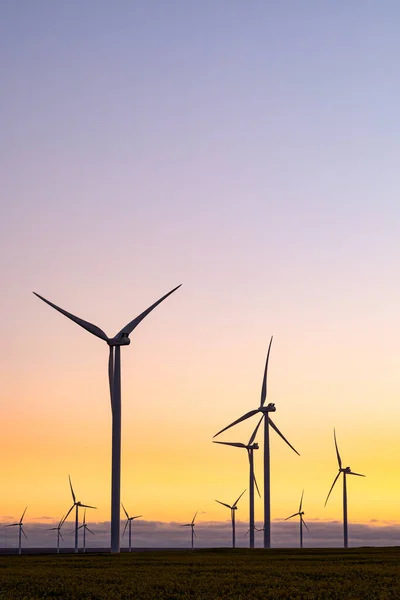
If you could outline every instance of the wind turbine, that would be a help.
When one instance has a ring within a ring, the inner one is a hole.
[[[83,504],[79,501],[76,501],[76,497],[73,489],[71,479],[69,475],[69,482],[72,496],[73,500],[73,504],[62,521],[62,525],[64,523],[71,512],[75,508],[75,553],[78,553],[79,550],[78,545],[78,529],[81,527],[78,527],[78,515],[79,507],[89,508],[96,509],[96,507],[88,505]]]
[[[111,553],[120,553],[120,499],[121,465],[121,373],[120,348],[130,344],[129,336],[145,317],[165,299],[180,287],[179,285],[158,300],[119,331],[113,338],[109,338],[99,327],[76,316],[66,311],[34,292],[36,296],[95,336],[105,341],[109,347],[109,356],[108,371],[112,413],[112,461],[111,490]]]
[[[304,492],[304,489],[301,496],[301,498],[298,512],[292,515],[285,519],[285,521],[286,521],[296,516],[300,516],[300,548],[303,548],[303,531],[302,527],[304,523],[305,528],[306,527],[307,531],[309,531],[308,527],[303,519],[304,511],[302,511],[302,504]]]
[[[270,425],[275,431],[295,453],[299,455],[297,451],[283,435],[271,419],[268,413],[276,411],[275,404],[271,403],[265,406],[267,394],[267,374],[270,351],[273,337],[271,337],[268,350],[265,367],[261,393],[261,399],[259,407],[247,413],[229,425],[218,432],[214,437],[216,437],[231,427],[249,418],[258,413],[262,413],[262,418],[264,418],[264,548],[271,548],[271,528],[270,505],[270,457],[269,434]]]
[[[235,512],[237,509],[237,504],[239,500],[245,492],[247,490],[244,490],[237,499],[232,506],[223,502],[216,500],[216,502],[230,509],[231,513],[232,531],[232,547],[235,548]]]
[[[185,524],[180,526],[185,527],[191,527],[191,550],[193,550],[194,544],[194,537],[197,537],[194,530],[195,524],[195,519],[198,513],[198,511],[197,510],[191,522],[192,523]]]
[[[57,553],[60,553],[60,537],[64,542],[64,539],[61,533],[61,528],[65,520],[65,518],[63,517],[57,526],[52,528],[48,528],[47,530],[57,530]]]
[[[342,461],[340,456],[336,438],[335,428],[334,431],[334,439],[339,469],[339,471],[334,480],[327,497],[325,503],[325,507],[335,484],[339,477],[342,472],[343,474],[343,520],[344,542],[344,548],[348,548],[348,531],[347,508],[347,488],[346,475],[353,475],[358,476],[365,477],[365,475],[353,472],[350,467],[342,468]]]
[[[249,479],[249,522],[250,544],[250,548],[254,548],[254,527],[255,529],[254,520],[254,485],[256,486],[258,494],[261,497],[254,472],[254,462],[253,451],[259,449],[258,443],[253,443],[260,425],[263,417],[262,416],[259,422],[249,440],[248,444],[229,442],[212,442],[217,444],[226,445],[246,449],[248,455],[250,472]]]
[[[27,540],[27,537],[23,528],[23,519],[27,509],[27,507],[26,507],[22,514],[22,515],[19,522],[11,524],[4,526],[7,527],[18,526],[19,528],[19,544],[18,553],[20,556],[22,552],[22,548],[21,544],[22,540],[21,535],[22,533]]]
[[[128,530],[129,538],[129,552],[131,552],[131,529],[132,521],[141,517],[143,516],[141,515],[130,517],[122,503],[121,504],[123,509],[126,515],[127,519],[123,533],[123,537],[125,535],[126,529],[129,523],[129,532]]]
[[[87,552],[86,551],[86,531],[88,531],[93,535],[95,535],[93,531],[92,532],[86,523],[86,510],[85,508],[84,515],[83,524],[79,527],[77,528],[79,529],[83,528],[83,553]]]

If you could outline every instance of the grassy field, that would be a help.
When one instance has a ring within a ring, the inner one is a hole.
[[[106,600],[110,599],[159,600],[216,600],[220,599],[243,600],[250,599],[355,600],[400,599],[400,548],[370,548],[366,549],[332,550],[321,549],[311,550],[235,550],[161,551],[114,555],[66,555],[0,556],[0,600],[38,600],[54,598],[69,600]]]

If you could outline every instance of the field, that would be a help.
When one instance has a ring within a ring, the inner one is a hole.
[[[272,599],[331,600],[355,600],[400,599],[400,548],[368,548],[364,549],[334,550],[321,549],[254,551],[240,549],[234,550],[160,551],[115,555],[100,554],[78,555],[62,555],[0,556],[0,600],[37,600],[58,598],[68,600],[176,600],[217,600],[221,599],[240,600]]]

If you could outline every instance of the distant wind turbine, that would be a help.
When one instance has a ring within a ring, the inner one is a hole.
[[[76,497],[73,489],[71,479],[69,475],[69,482],[72,496],[73,500],[73,504],[67,513],[62,523],[63,524],[66,520],[69,515],[75,506],[75,553],[78,553],[79,549],[78,544],[78,529],[81,527],[78,527],[78,515],[79,507],[96,509],[96,507],[88,505],[83,504],[79,501],[76,501]]]
[[[191,527],[191,548],[193,551],[194,545],[194,537],[197,537],[194,530],[195,524],[195,519],[198,513],[198,511],[197,510],[191,522],[192,523],[185,524],[180,526],[185,527]]]
[[[309,531],[308,527],[303,519],[304,511],[302,511],[302,504],[304,492],[304,489],[301,496],[301,498],[298,512],[292,515],[285,519],[285,521],[286,521],[296,516],[300,516],[300,548],[303,548],[303,531],[302,527],[304,523],[305,528],[306,527],[307,531]]]
[[[244,490],[237,499],[232,506],[228,504],[222,502],[218,500],[216,500],[216,502],[230,509],[231,513],[232,531],[232,547],[235,548],[236,537],[235,536],[235,512],[237,509],[237,504],[240,499],[245,492],[247,490]]]
[[[82,529],[83,527],[83,553],[87,552],[86,551],[86,531],[88,531],[93,535],[95,535],[93,531],[90,529],[86,523],[86,509],[85,509],[84,513],[83,524],[77,529]]]
[[[344,543],[344,547],[348,549],[348,531],[347,508],[347,490],[346,475],[353,475],[358,476],[365,477],[365,475],[353,472],[350,467],[342,468],[342,461],[339,452],[336,437],[335,428],[334,431],[334,439],[338,463],[339,471],[334,480],[327,497],[325,503],[325,507],[335,484],[339,477],[342,472],[343,474],[343,521]]]
[[[111,553],[120,553],[120,504],[121,460],[121,377],[120,348],[130,344],[129,336],[145,317],[165,299],[180,287],[179,285],[162,297],[129,323],[112,338],[108,337],[105,332],[95,325],[80,318],[64,310],[38,294],[34,292],[34,294],[56,310],[76,323],[89,332],[105,341],[109,347],[109,356],[108,371],[112,413],[112,455],[111,498]]]
[[[300,455],[296,450],[283,435],[267,414],[276,411],[275,404],[271,403],[265,406],[267,394],[267,374],[270,351],[273,337],[271,337],[267,355],[262,386],[260,406],[244,415],[214,435],[216,437],[231,427],[249,418],[258,413],[262,413],[262,418],[264,418],[264,548],[271,548],[271,527],[270,504],[270,457],[269,434],[269,426],[271,426],[276,432],[296,454]]]
[[[249,479],[249,522],[250,544],[250,548],[254,548],[254,527],[255,529],[254,520],[254,484],[260,497],[261,497],[254,472],[254,464],[253,451],[259,448],[258,443],[253,443],[260,425],[263,418],[262,416],[259,422],[252,434],[247,445],[242,443],[230,442],[212,442],[217,444],[226,445],[246,449],[248,455],[250,472]]]
[[[124,530],[123,529],[123,534],[122,538],[124,536],[128,525],[129,524],[128,534],[129,540],[129,552],[131,552],[131,547],[132,549],[131,542],[131,529],[132,521],[141,517],[143,516],[141,515],[130,517],[123,504],[121,503],[123,509],[126,515],[127,519]]]
[[[64,542],[64,539],[61,533],[61,528],[64,523],[65,519],[64,517],[63,517],[57,526],[52,528],[48,528],[49,531],[56,530],[57,532],[57,553],[60,553],[60,537]]]
[[[22,514],[20,521],[16,523],[5,525],[5,527],[19,526],[19,539],[18,554],[21,555],[22,551],[22,543],[21,545],[22,540],[21,535],[22,533],[27,540],[27,537],[23,528],[23,519],[27,509],[27,507],[26,507]]]

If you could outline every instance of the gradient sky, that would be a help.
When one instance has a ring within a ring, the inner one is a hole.
[[[357,523],[399,521],[399,328],[400,148],[399,3],[394,1],[206,1],[48,1],[7,0],[0,5],[0,66],[2,77],[0,124],[1,177],[0,254],[2,280],[1,313],[0,516],[16,518],[28,504],[27,521],[48,515],[58,520],[69,506],[68,473],[72,478],[79,501],[96,504],[98,521],[109,519],[111,426],[106,345],[40,302],[32,290],[113,334],[156,299],[181,282],[183,287],[146,319],[134,333],[131,346],[122,350],[123,450],[122,499],[131,510],[151,520],[188,522],[198,508],[200,520],[226,520],[229,515],[213,499],[232,503],[248,484],[245,454],[211,444],[212,434],[258,404],[264,363],[270,336],[274,334],[269,373],[269,401],[277,403],[275,422],[301,454],[299,458],[272,433],[272,518],[281,519],[297,510],[301,490],[305,487],[304,506],[308,519],[341,519],[341,493],[338,486],[325,509],[324,501],[337,470],[333,441],[334,425],[344,463],[368,478],[349,480],[349,520]],[[224,434],[225,441],[248,441],[254,420]],[[247,518],[247,496],[243,498],[241,519]],[[262,501],[256,501],[257,520],[262,519]],[[262,461],[258,455],[256,469],[262,482]]]

